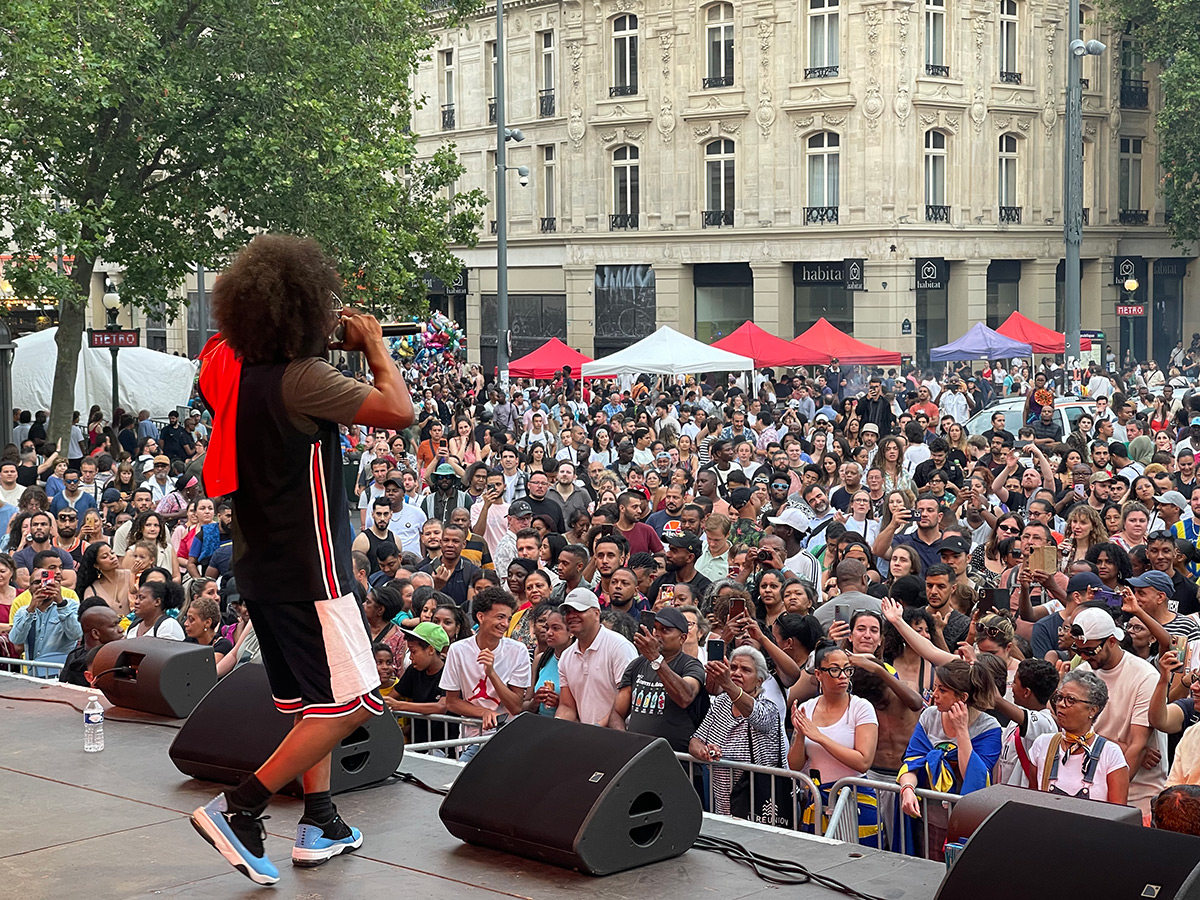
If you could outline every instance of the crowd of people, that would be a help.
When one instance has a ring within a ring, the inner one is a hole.
[[[1070,374],[1046,360],[1039,368],[885,372],[837,365],[810,373],[755,372],[751,383],[730,378],[581,381],[565,371],[549,382],[491,385],[477,367],[432,369],[412,384],[418,422],[404,433],[343,425],[342,442],[354,526],[353,573],[387,703],[417,742],[489,734],[522,711],[662,737],[696,762],[698,786],[713,811],[762,819],[764,810],[746,794],[748,776],[714,761],[753,763],[804,772],[830,807],[838,780],[860,776],[900,791],[857,787],[859,842],[940,857],[946,807],[918,799],[917,788],[962,795],[999,782],[1139,807],[1147,819],[1186,823],[1200,801],[1200,656],[1200,484],[1200,398],[1182,367],[1186,352],[1167,378],[1153,363],[1117,374],[1098,366]],[[86,686],[96,649],[109,641],[146,636],[212,645],[220,675],[258,656],[258,641],[231,574],[234,525],[229,504],[205,491],[203,467],[211,422],[202,412],[162,423],[118,411],[115,424],[94,408],[61,449],[46,441],[45,412],[14,411],[14,440],[0,460],[0,656],[65,665],[22,670]],[[974,435],[963,424],[995,400],[1015,396]],[[437,713],[462,717],[462,729],[413,717]],[[815,824],[801,794],[796,827]],[[929,819],[929,846],[912,823],[924,813]],[[1064,420],[1061,399],[1082,399]]]

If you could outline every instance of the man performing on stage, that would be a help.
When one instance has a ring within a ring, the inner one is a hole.
[[[233,504],[234,574],[252,621],[277,708],[297,716],[293,729],[259,770],[193,813],[193,827],[233,865],[257,884],[275,884],[280,874],[265,853],[262,815],[272,795],[302,775],[305,805],[292,854],[293,865],[313,867],[362,844],[362,833],[342,822],[330,797],[330,751],[370,716],[385,713],[365,619],[352,592],[351,536],[337,423],[354,422],[400,430],[415,421],[411,397],[383,342],[378,321],[341,305],[342,280],[316,242],[280,234],[255,237],[214,285],[213,311],[221,331],[203,351],[199,388],[215,419],[203,479],[210,496],[229,495]],[[340,320],[345,329],[341,349],[363,351],[374,378],[374,388],[338,373],[325,359],[330,337]]]

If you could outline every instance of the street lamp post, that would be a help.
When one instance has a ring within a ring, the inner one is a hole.
[[[1099,41],[1082,42],[1079,35],[1080,0],[1070,0],[1067,25],[1069,40],[1066,101],[1066,132],[1064,198],[1064,238],[1065,248],[1064,279],[1065,364],[1069,369],[1072,359],[1079,361],[1081,354],[1081,270],[1080,255],[1083,207],[1082,85],[1081,80],[1083,56],[1102,54],[1107,47]]]
[[[0,448],[7,446],[12,440],[12,422],[11,413],[13,405],[11,374],[16,345],[13,341],[9,325],[0,319]]]
[[[111,332],[121,330],[117,320],[121,302],[116,283],[110,278],[106,278],[106,291],[102,298],[102,303],[106,311],[107,320],[105,330]],[[115,342],[109,349],[112,361],[112,399],[113,421],[114,427],[120,427],[116,419],[116,412],[119,407],[118,387],[119,383],[118,358],[119,349]]]

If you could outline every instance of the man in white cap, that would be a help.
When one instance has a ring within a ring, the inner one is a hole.
[[[604,727],[608,726],[625,669],[638,653],[634,645],[619,634],[601,625],[599,600],[591,590],[579,587],[569,591],[560,607],[568,632],[576,639],[563,653],[559,660],[560,699],[556,717]]]
[[[1082,658],[1081,670],[1094,672],[1107,686],[1109,694],[1108,703],[1095,722],[1095,731],[1120,746],[1132,773],[1128,803],[1141,809],[1144,816],[1149,813],[1150,800],[1164,787],[1167,773],[1165,736],[1151,726],[1149,716],[1150,704],[1157,681],[1157,672],[1151,664],[1121,649],[1124,634],[1107,611],[1096,607],[1080,609],[1070,627],[1074,652]]]
[[[803,543],[810,531],[810,520],[801,510],[791,507],[784,507],[777,516],[767,518],[772,527],[772,533],[783,540],[785,549],[784,569],[816,586],[819,594],[818,603],[824,599],[821,584],[821,565],[814,555],[805,549]]]

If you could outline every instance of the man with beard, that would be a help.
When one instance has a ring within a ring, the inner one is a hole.
[[[593,573],[590,579],[590,585],[598,595],[602,602],[611,602],[611,578],[616,569],[623,565],[627,556],[627,544],[621,536],[614,534],[601,534],[594,540],[592,561],[588,568]]]
[[[826,542],[824,535],[825,530],[834,520],[834,510],[828,499],[826,492],[819,484],[806,484],[800,493],[803,503],[800,507],[801,511],[805,513],[810,523],[810,534],[807,546],[811,548],[823,546]]]
[[[922,497],[915,502],[915,513],[905,509],[901,514],[892,517],[887,527],[881,529],[872,548],[877,557],[890,559],[893,546],[907,544],[915,549],[926,567],[941,563],[939,547],[942,536],[941,523],[942,507],[934,498]],[[908,525],[915,517],[918,529],[913,534],[896,534],[897,530]]]
[[[421,527],[419,543],[419,555],[422,559],[422,563],[431,560],[436,560],[441,554],[441,542],[443,526],[440,520],[434,519],[425,521]]]
[[[740,467],[736,467],[733,462],[734,454],[732,442],[724,438],[719,438],[710,444],[711,463],[704,469],[714,474],[719,489],[728,489],[729,474],[736,469],[741,472]]]
[[[700,538],[694,535],[686,533],[667,538],[665,573],[653,582],[647,595],[652,605],[657,604],[663,591],[673,595],[673,586],[677,584],[686,584],[690,586],[693,596],[703,596],[711,583],[709,579],[698,572],[695,565],[702,555],[704,548]]]
[[[79,514],[74,510],[67,507],[58,512],[55,518],[58,533],[57,542],[58,548],[70,554],[77,567],[82,563],[84,551],[87,547],[78,532],[79,524]]]
[[[563,515],[563,509],[561,505],[548,497],[550,486],[549,476],[543,471],[535,470],[529,474],[527,484],[527,494],[524,499],[529,505],[535,518],[543,516],[549,519],[552,523],[552,532],[562,534],[567,530]]]
[[[703,524],[706,514],[705,510],[701,505],[694,503],[688,503],[682,509],[680,515],[680,533],[690,533],[700,537],[703,533]]]
[[[370,525],[362,530],[355,538],[351,549],[364,553],[370,564],[368,574],[372,575],[379,570],[377,552],[380,545],[384,543],[396,543],[398,540],[389,529],[392,513],[391,506],[386,496],[376,497],[372,503],[371,510],[372,517]]]
[[[447,522],[453,509],[469,506],[470,500],[465,492],[461,490],[461,479],[452,466],[443,462],[436,467],[431,478],[434,490],[419,503],[421,509],[428,519],[435,519]]]
[[[664,500],[664,509],[651,513],[644,522],[664,539],[673,534],[679,534],[682,530],[682,525],[680,519],[684,505],[684,492],[680,486],[672,484],[667,490]]]
[[[578,544],[569,544],[561,550],[556,570],[561,581],[552,591],[550,599],[551,603],[562,603],[564,597],[576,588],[580,586],[584,572],[590,562],[590,554],[585,546]]]
[[[570,522],[573,514],[580,511],[589,512],[590,499],[586,491],[576,485],[576,465],[564,459],[559,461],[556,467],[555,485],[548,493],[548,498],[559,506],[561,518],[564,523]]]
[[[564,651],[559,660],[560,702],[556,712],[557,718],[601,726],[609,726],[618,687],[626,667],[637,654],[635,647],[618,633],[601,625],[599,600],[590,590],[580,587],[568,592],[560,608],[567,628],[576,641]]]
[[[789,472],[776,468],[770,475],[768,482],[768,501],[762,512],[766,515],[777,515],[786,507],[791,486],[791,478]]]
[[[629,545],[631,554],[645,552],[654,553],[662,551],[662,544],[656,532],[641,520],[645,499],[640,493],[625,491],[618,498],[619,518],[615,528],[625,539]]]
[[[49,512],[34,512],[29,521],[29,539],[23,548],[13,554],[16,570],[14,583],[19,593],[29,589],[31,574],[34,568],[34,558],[44,551],[53,552],[62,563],[62,581],[64,587],[74,588],[76,579],[75,562],[70,553],[53,545],[52,532],[52,520]]]
[[[638,573],[626,566],[618,566],[613,571],[609,580],[610,589],[606,599],[611,610],[628,615],[637,621],[642,613],[652,608],[652,601],[639,591]]]

